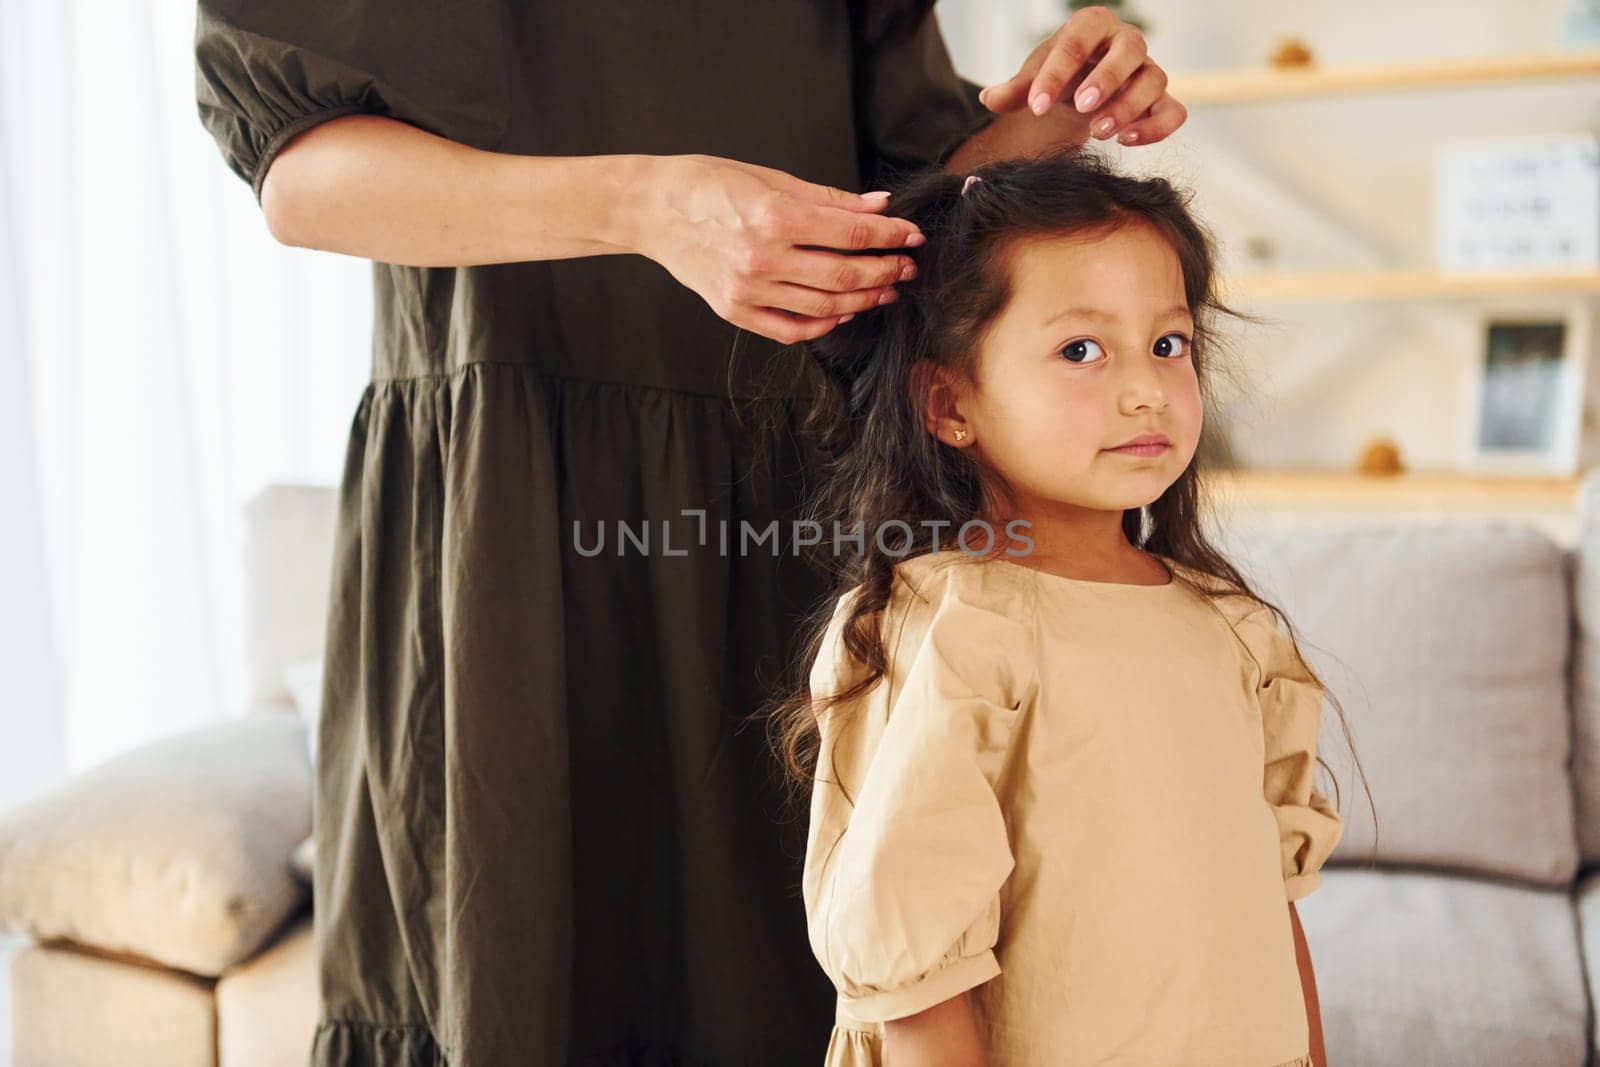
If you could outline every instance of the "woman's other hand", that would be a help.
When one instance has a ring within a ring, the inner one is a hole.
[[[822,336],[848,316],[897,299],[894,283],[914,277],[915,266],[905,250],[924,243],[923,235],[911,221],[882,215],[888,197],[871,197],[805,181],[779,170],[708,155],[658,156],[660,166],[640,192],[649,207],[639,220],[638,250],[666,268],[680,282],[701,296],[720,317],[738,326],[787,344]]]
[[[983,90],[978,99],[990,110],[1000,114],[1026,108],[1041,116],[1063,99],[1071,97],[1075,117],[1081,114],[1084,136],[1102,139],[1115,135],[1122,144],[1148,144],[1163,140],[1186,120],[1188,110],[1166,91],[1168,76],[1149,56],[1144,36],[1106,7],[1089,7],[1076,10],[1062,26],[1033,50],[1014,77]]]

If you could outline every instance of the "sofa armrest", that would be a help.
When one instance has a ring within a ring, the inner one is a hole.
[[[145,958],[210,978],[258,951],[285,919],[304,903],[308,889],[293,876],[287,859],[312,828],[312,773],[301,721],[288,714],[252,714],[215,723],[153,742],[109,760],[0,815],[0,930],[22,932],[38,940],[61,939]]]

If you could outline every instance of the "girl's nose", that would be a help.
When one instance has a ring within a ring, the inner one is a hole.
[[[1124,411],[1130,413],[1146,409],[1161,410],[1166,404],[1165,392],[1158,368],[1148,361],[1136,361],[1126,364],[1123,379],[1120,384],[1120,394]]]

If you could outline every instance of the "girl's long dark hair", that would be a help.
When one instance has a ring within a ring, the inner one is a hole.
[[[963,175],[933,170],[916,173],[893,188],[886,214],[914,220],[928,241],[912,251],[919,274],[898,286],[901,297],[801,345],[823,380],[803,424],[820,463],[804,511],[823,530],[865,530],[857,551],[844,556],[827,536],[814,550],[813,563],[831,576],[832,594],[816,605],[801,631],[807,636],[794,686],[760,710],[797,802],[815,774],[819,715],[870,690],[887,672],[880,626],[898,562],[933,550],[934,530],[947,550],[954,532],[970,520],[1008,514],[1009,489],[972,459],[975,450],[948,447],[926,429],[923,403],[928,365],[945,366],[971,381],[980,340],[1011,297],[1008,255],[1026,238],[1100,234],[1131,223],[1151,226],[1170,244],[1180,262],[1195,329],[1190,350],[1204,401],[1215,395],[1216,321],[1220,314],[1255,321],[1222,303],[1215,291],[1214,240],[1188,210],[1189,197],[1162,178],[1126,177],[1090,150],[1074,149],[1037,157],[990,163],[976,172],[983,179],[962,196]],[[1242,594],[1267,608],[1286,625],[1302,666],[1322,684],[1301,653],[1293,624],[1278,607],[1259,595],[1207,536],[1201,520],[1207,446],[1204,438],[1191,465],[1156,501],[1122,515],[1122,529],[1130,544],[1171,559],[1219,583],[1210,587],[1189,583],[1208,598]],[[839,596],[860,586],[844,624],[842,643],[861,669],[849,689],[813,700],[805,670],[817,657]],[[886,553],[873,534],[892,519],[910,526],[912,541],[905,548],[899,522]],[[1342,707],[1330,691],[1347,743],[1351,740]]]

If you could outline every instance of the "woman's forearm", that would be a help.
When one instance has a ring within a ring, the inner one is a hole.
[[[293,139],[274,159],[262,187],[262,207],[273,236],[282,243],[403,265],[460,266],[634,252],[645,197],[667,157],[631,155],[555,157],[494,153],[468,147],[390,118],[361,114],[326,121]]]
[[[1060,150],[1066,144],[1084,144],[1089,137],[1087,117],[1074,110],[1070,102],[1052,107],[1044,116],[1036,116],[1025,108],[999,115],[965,141],[952,153],[943,169],[948,172],[964,174],[970,173],[988,163],[1002,160],[1031,157]]]

